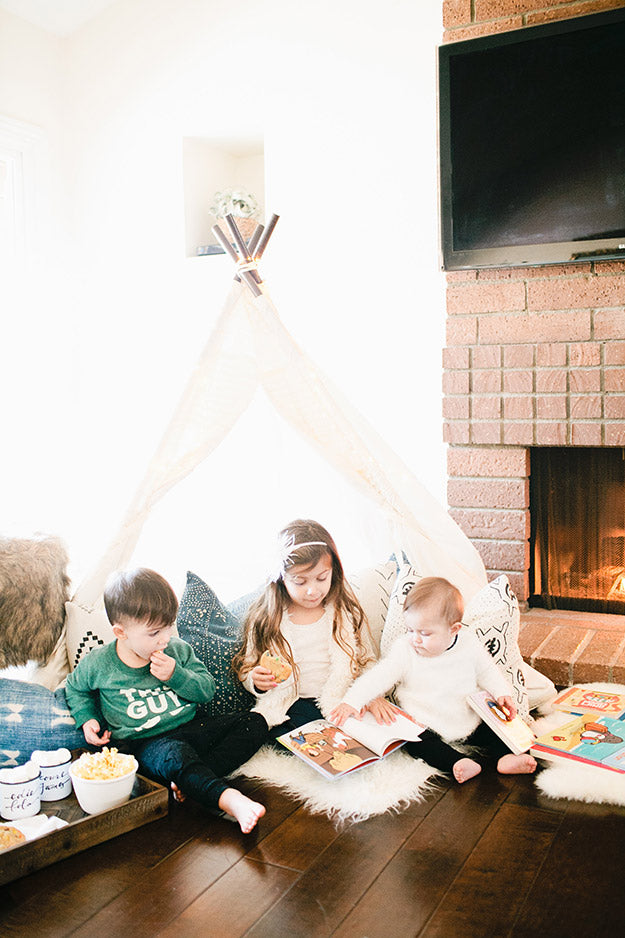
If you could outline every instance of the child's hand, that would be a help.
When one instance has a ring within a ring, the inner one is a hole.
[[[168,681],[171,677],[175,669],[176,663],[175,659],[161,651],[156,651],[151,655],[150,662],[150,672],[153,676],[162,681]]]
[[[497,699],[498,705],[507,716],[510,721],[516,716],[517,712],[511,697],[507,696],[502,696]]]
[[[354,717],[358,719],[362,715],[363,711],[359,711],[342,701],[330,714],[328,719],[337,726],[342,726],[346,719],[350,717]]]
[[[264,692],[274,687],[278,686],[273,673],[268,669],[257,664],[250,672],[253,684],[259,692]]]
[[[87,743],[94,746],[102,746],[107,745],[111,738],[111,734],[110,730],[103,730],[100,734],[100,724],[96,719],[92,718],[83,724],[82,729]]]
[[[373,714],[378,724],[384,724],[389,725],[396,721],[396,710],[390,702],[385,697],[376,697],[364,708]]]

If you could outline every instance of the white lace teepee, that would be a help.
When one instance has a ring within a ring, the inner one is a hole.
[[[449,577],[469,600],[487,581],[480,555],[441,505],[429,494],[399,458],[302,351],[285,328],[249,256],[252,245],[241,245],[248,255],[238,265],[239,282],[234,282],[220,317],[195,368],[156,453],[116,535],[93,573],[79,587],[73,600],[85,608],[99,605],[107,575],[129,563],[145,522],[154,505],[218,446],[250,403],[259,383],[281,416],[360,491],[375,501],[390,522],[394,543],[402,548],[421,572]],[[228,253],[238,258],[229,244]]]

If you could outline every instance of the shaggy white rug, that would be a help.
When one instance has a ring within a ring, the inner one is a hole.
[[[422,761],[414,759],[398,750],[376,763],[337,779],[327,780],[310,767],[288,752],[282,753],[266,746],[233,774],[262,780],[301,800],[312,813],[323,814],[338,824],[363,821],[370,817],[390,811],[398,812],[405,809],[411,802],[423,800],[433,786],[430,782],[439,773]]]
[[[538,788],[549,797],[597,803],[617,804],[625,806],[625,774],[570,761],[552,762],[544,760],[538,764],[546,767],[537,773],[535,781]],[[549,731],[567,719],[567,715],[552,710],[536,721],[534,732],[538,735]],[[617,684],[603,683],[592,683],[578,686],[599,690],[625,694],[625,686]]]

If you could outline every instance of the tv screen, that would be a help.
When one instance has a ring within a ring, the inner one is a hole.
[[[625,258],[625,8],[445,45],[439,48],[439,122],[442,267],[447,270],[487,267],[537,265],[596,259]]]

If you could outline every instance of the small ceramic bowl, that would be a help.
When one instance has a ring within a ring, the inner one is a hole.
[[[81,808],[86,814],[97,814],[122,805],[129,800],[133,787],[138,766],[137,762],[133,759],[134,768],[124,775],[108,779],[86,779],[74,774],[75,761],[70,767],[70,775],[75,794]]]

